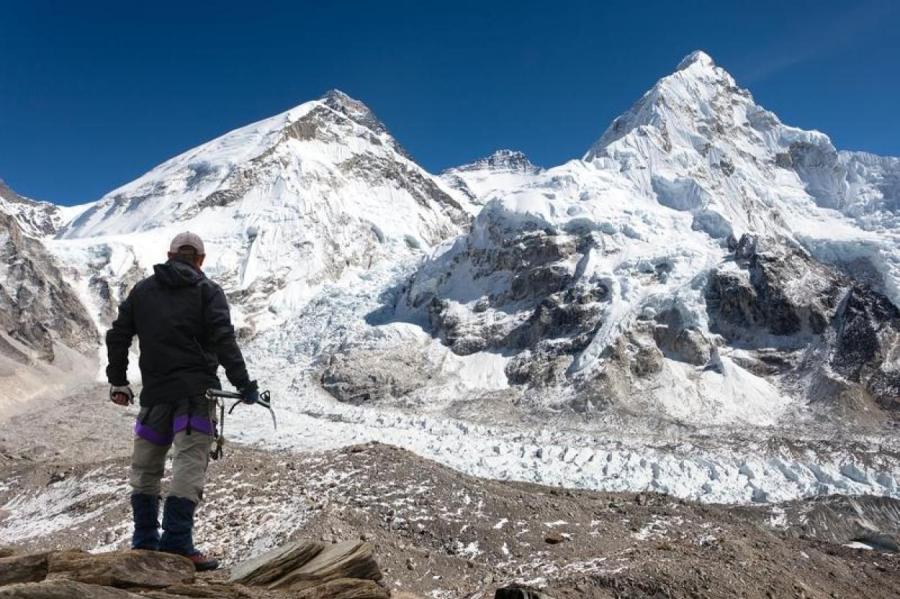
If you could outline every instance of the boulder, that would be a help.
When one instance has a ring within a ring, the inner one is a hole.
[[[128,551],[91,554],[79,551],[66,551],[50,554],[49,560],[48,580],[68,579],[84,583],[116,587],[129,587],[162,588],[177,584],[193,583],[195,576],[195,569],[191,561],[184,557],[165,553],[146,551]]]
[[[59,579],[33,583],[16,584],[0,587],[0,599],[141,599],[141,596],[121,589],[83,583],[72,580]]]
[[[233,568],[230,581],[252,586],[265,586],[283,577],[298,567],[309,562],[325,548],[324,544],[315,542],[297,542],[280,547],[241,563]]]
[[[264,586],[270,589],[283,589],[295,591],[308,590],[339,579],[361,579],[375,581],[381,580],[381,573],[373,556],[373,547],[368,543],[357,541],[349,541],[326,546],[315,543],[294,543],[260,556],[236,567],[233,571],[231,581],[256,586]]]
[[[342,578],[354,578],[367,579],[376,581],[381,579],[381,573],[373,557],[373,548],[369,543],[349,541],[327,547],[310,561],[270,584],[268,588],[283,588],[291,590],[301,590],[313,587],[323,583]]]

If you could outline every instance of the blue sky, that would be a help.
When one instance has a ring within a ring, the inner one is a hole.
[[[524,150],[537,164],[552,165],[580,156],[610,122],[693,49],[704,49],[787,123],[826,131],[839,147],[900,156],[900,2],[889,1],[619,2],[459,2],[271,2],[57,2],[0,0],[0,176],[23,195],[68,204],[93,200],[174,155],[236,127],[272,115],[337,88],[367,103],[418,161],[433,172],[474,159],[503,147]]]

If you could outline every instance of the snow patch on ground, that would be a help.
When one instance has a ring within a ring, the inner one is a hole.
[[[70,528],[85,522],[89,522],[108,509],[107,503],[111,500],[119,501],[127,492],[126,478],[119,467],[110,466],[96,469],[81,476],[64,479],[51,484],[40,492],[33,492],[13,497],[6,505],[0,506],[0,511],[6,514],[4,526],[0,528],[0,542],[5,543],[19,542]]]

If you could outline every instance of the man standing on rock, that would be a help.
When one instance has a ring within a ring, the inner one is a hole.
[[[227,302],[222,288],[206,277],[201,269],[205,256],[204,244],[198,235],[187,232],[176,235],[170,245],[167,262],[154,267],[154,274],[138,283],[119,307],[118,317],[106,335],[109,365],[107,369],[111,402],[126,406],[134,401],[127,378],[128,354],[133,337],[138,335],[140,350],[139,364],[143,385],[135,434],[130,478],[134,521],[133,548],[163,551],[188,556],[199,570],[216,569],[218,562],[195,549],[192,534],[195,508],[201,500],[215,426],[214,406],[204,396],[209,388],[221,389],[217,373],[219,363],[224,367],[229,382],[241,391],[245,403],[255,403],[259,398],[256,381],[250,381],[242,354],[237,344]],[[166,456],[174,443],[171,486],[164,505],[161,538],[159,532],[159,503]]]

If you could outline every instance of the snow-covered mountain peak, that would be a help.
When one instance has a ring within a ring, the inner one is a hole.
[[[367,178],[375,177],[379,167],[390,169],[389,164],[396,161],[422,181],[429,175],[412,162],[369,108],[338,90],[331,90],[320,99],[305,103],[280,114],[232,131],[169,160],[137,179],[107,194],[61,231],[59,237],[70,238],[144,231],[194,219],[208,210],[243,204],[250,189],[261,192],[259,202],[278,205],[277,199],[299,194],[313,181],[332,177],[334,184],[345,184],[347,172],[333,172],[339,164]],[[453,210],[459,210],[452,198],[440,191],[441,202]],[[297,184],[294,189],[287,191],[291,179]]]
[[[60,244],[61,251],[102,246],[123,248],[121,257],[107,249],[88,252],[103,255],[109,267],[119,269],[137,261],[137,271],[144,272],[163,255],[167,241],[176,231],[191,230],[203,236],[208,248],[207,270],[229,290],[242,293],[244,315],[260,314],[267,320],[277,313],[288,314],[303,303],[319,286],[338,279],[348,270],[368,268],[383,258],[408,257],[459,232],[470,219],[449,188],[409,159],[368,107],[337,90],[275,116],[237,129],[169,160],[134,181],[107,194],[58,232],[58,238],[80,240],[78,244]]]
[[[506,149],[502,149],[496,151],[488,156],[484,157],[473,162],[449,169],[443,173],[451,173],[463,171],[475,171],[488,169],[497,171],[501,170],[522,172],[527,173],[537,172],[541,169],[533,164],[523,152]]]
[[[362,102],[351,97],[345,93],[337,89],[331,89],[322,96],[321,101],[330,108],[344,115],[362,125],[379,134],[387,132],[387,129],[370,108]]]
[[[496,194],[527,183],[534,176],[542,172],[542,168],[534,165],[523,152],[505,149],[501,149],[487,156],[470,163],[448,169],[441,173],[441,178],[446,184],[460,193],[467,202],[466,206],[473,215],[477,213],[482,205]]]
[[[865,165],[863,159],[839,153],[825,134],[783,125],[776,115],[756,104],[750,92],[738,86],[732,76],[703,52],[695,52],[682,61],[676,71],[660,79],[627,111],[617,118],[583,158],[595,167],[625,180],[632,194],[694,215],[696,227],[717,239],[748,232],[789,236],[804,224],[819,217],[809,214],[811,196],[817,206],[837,209],[856,219],[893,205],[884,195],[892,193],[892,164],[881,159]],[[876,172],[881,184],[872,185],[875,176],[853,176],[854,171]],[[866,189],[854,190],[854,179],[858,184]]]
[[[738,116],[732,112],[733,108],[741,106],[754,106],[750,93],[736,86],[734,78],[726,71],[717,66],[710,56],[701,51],[696,51],[682,60],[674,72],[658,80],[628,111],[616,118],[584,157],[588,160],[607,155],[606,148],[632,132],[643,131],[639,135],[646,134],[645,128],[655,128],[665,135],[689,131],[705,138],[704,131],[699,126],[706,124],[709,128],[721,130]],[[772,119],[777,123],[777,119],[772,114]]]
[[[688,69],[696,65],[702,68],[710,68],[715,67],[715,63],[711,56],[701,50],[695,50],[683,58],[676,68],[679,71]]]

